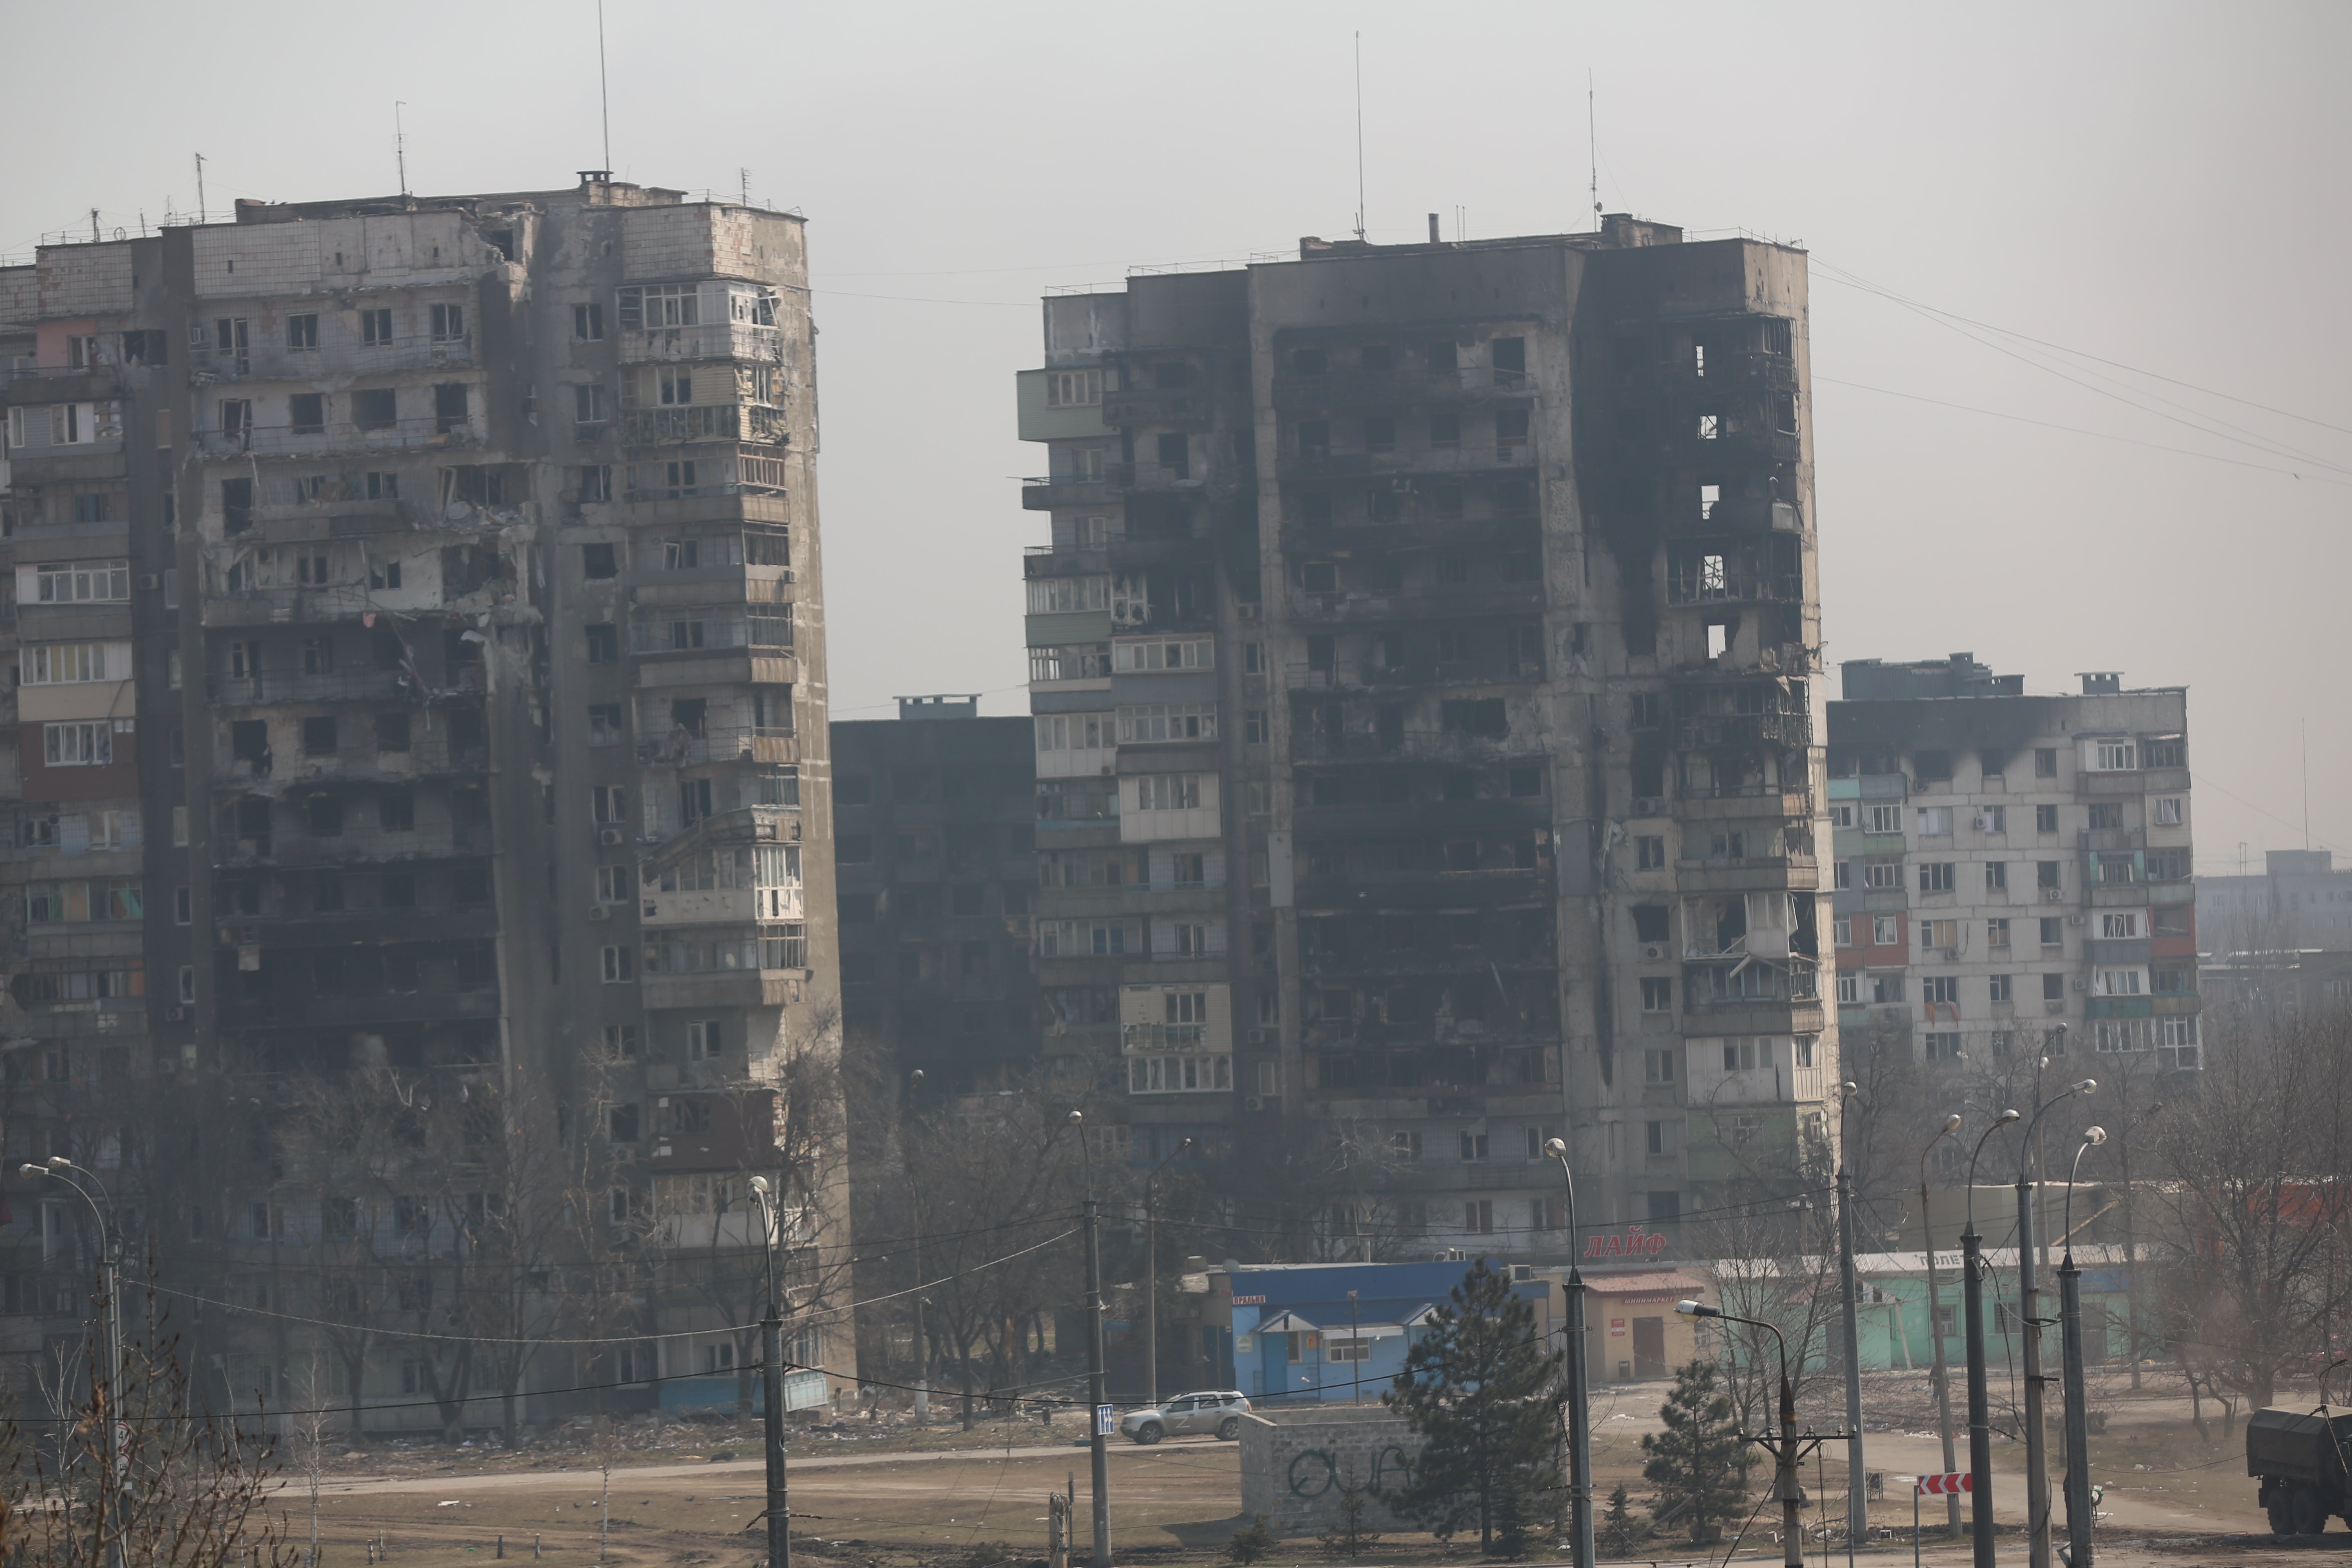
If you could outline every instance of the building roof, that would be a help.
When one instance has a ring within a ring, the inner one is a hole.
[[[1694,1275],[1679,1271],[1662,1271],[1612,1276],[1591,1276],[1584,1279],[1585,1288],[1592,1293],[1609,1296],[1640,1296],[1674,1294],[1683,1298],[1702,1293],[1706,1288],[1706,1282]]]

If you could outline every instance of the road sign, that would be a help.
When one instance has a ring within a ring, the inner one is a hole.
[[[1916,1478],[1915,1490],[1919,1493],[1929,1495],[1972,1493],[1972,1474],[1969,1472],[1949,1473],[1920,1476]]]
[[[1095,1436],[1108,1436],[1116,1434],[1115,1406],[1106,1404],[1095,1406]]]

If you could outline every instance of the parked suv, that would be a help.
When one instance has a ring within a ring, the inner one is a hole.
[[[1124,1416],[1120,1430],[1134,1442],[1146,1446],[1159,1442],[1164,1435],[1213,1434],[1221,1440],[1237,1440],[1240,1430],[1240,1415],[1252,1409],[1247,1397],[1236,1391],[1204,1391],[1182,1394],[1162,1402],[1159,1406],[1136,1410]]]

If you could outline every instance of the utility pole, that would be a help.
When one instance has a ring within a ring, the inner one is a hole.
[[[1591,1468],[1590,1398],[1588,1376],[1585,1288],[1579,1261],[1580,1241],[1572,1170],[1565,1140],[1554,1137],[1544,1143],[1544,1152],[1559,1163],[1563,1176],[1567,1232],[1571,1248],[1570,1271],[1564,1284],[1567,1315],[1565,1331],[1568,1387],[1567,1409],[1570,1503],[1573,1511],[1572,1568],[1593,1568],[1596,1556]]]
[[[1919,1190],[1928,1305],[1930,1309],[1929,1334],[1933,1354],[1933,1383],[1937,1404],[1938,1426],[1944,1474],[1958,1472],[1948,1387],[1948,1372],[1942,1323],[1935,1247],[1926,1166],[1927,1154],[1940,1139],[1961,1125],[1962,1118],[1958,1112],[1949,1115],[1941,1130],[1920,1154]],[[1957,1538],[1961,1527],[1958,1494],[1955,1491],[1947,1493],[1948,1533]]]
[[[1792,1383],[1790,1379],[1785,1339],[1777,1327],[1766,1321],[1737,1317],[1691,1299],[1677,1302],[1676,1312],[1695,1318],[1709,1318],[1773,1331],[1779,1349],[1779,1431],[1777,1436],[1748,1436],[1772,1454],[1775,1461],[1774,1498],[1782,1505],[1783,1568],[1804,1568],[1801,1511],[1802,1492],[1800,1465],[1805,1448],[1826,1439],[1821,1436],[1800,1437],[1797,1432]]]
[[[1841,1326],[1847,1424],[1848,1488],[1848,1543],[1850,1559],[1858,1543],[1867,1539],[1868,1521],[1864,1442],[1862,1427],[1857,1319],[1859,1303],[1853,1238],[1853,1196],[1843,1111],[1858,1090],[1856,1083],[1842,1083],[1839,1163],[1835,1177],[1843,1310]]]
[[[1144,1188],[1147,1279],[1146,1306],[1147,1331],[1146,1359],[1146,1405],[1155,1409],[1159,1405],[1157,1323],[1156,1180],[1168,1164],[1194,1146],[1194,1139],[1187,1137],[1145,1178]]]
[[[2016,1110],[2003,1110],[1978,1141],[1968,1165],[1967,1226],[1962,1235],[1963,1311],[1965,1321],[1973,1568],[1996,1568],[1991,1488],[1990,1435],[1987,1361],[1983,1318],[1981,1240],[1973,1219],[1974,1170],[1985,1142],[1999,1129],[2021,1119]]]
[[[1098,1209],[1092,1184],[1090,1151],[1086,1142],[1083,1112],[1074,1110],[1067,1113],[1067,1123],[1078,1131],[1086,1191],[1083,1207],[1084,1258],[1086,1269],[1090,1435],[1089,1439],[1093,1537],[1091,1568],[1112,1568],[1108,1515],[1107,1443],[1114,1415],[1107,1398]]]
[[[2035,1258],[2035,1215],[2039,1170],[2032,1165],[2039,1119],[2052,1107],[2074,1095],[2094,1092],[2096,1080],[2085,1078],[2037,1108],[2021,1145],[2020,1172],[2015,1188],[2018,1208],[2018,1258],[2022,1350],[2023,1415],[2028,1510],[2029,1568],[2051,1568],[2052,1548],[2042,1364]]]
[[[2095,1507],[2088,1473],[2086,1395],[2081,1313],[2080,1273],[2072,1252],[2071,1200],[2083,1153],[2107,1140],[2104,1128],[2088,1127],[2070,1168],[2066,1194],[2064,1247],[2058,1274],[2061,1296],[2063,1417],[2065,1462],[2062,1483],[2066,1504],[2070,1568],[2092,1568]]]
[[[767,1309],[761,1323],[763,1373],[763,1447],[765,1451],[767,1568],[791,1568],[788,1492],[783,1431],[782,1313],[775,1264],[776,1229],[774,1211],[771,1208],[769,1184],[765,1176],[753,1176],[749,1184],[759,1205],[769,1288]]]

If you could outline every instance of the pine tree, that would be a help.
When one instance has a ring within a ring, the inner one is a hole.
[[[1675,1386],[1660,1413],[1665,1430],[1642,1438],[1644,1479],[1659,1489],[1653,1511],[1653,1526],[1686,1525],[1695,1542],[1715,1539],[1717,1526],[1738,1516],[1745,1498],[1748,1472],[1754,1457],[1735,1427],[1732,1399],[1718,1389],[1717,1367],[1707,1361],[1695,1361],[1676,1371]]]
[[[1381,1495],[1393,1510],[1446,1539],[1475,1523],[1484,1552],[1517,1554],[1542,1514],[1543,1495],[1558,1482],[1553,1465],[1559,1354],[1543,1350],[1530,1305],[1517,1296],[1507,1275],[1496,1273],[1482,1259],[1433,1312],[1428,1331],[1414,1342],[1392,1388],[1381,1397],[1424,1442],[1406,1486]]]
[[[1621,1481],[1609,1496],[1607,1509],[1601,1517],[1597,1533],[1597,1548],[1601,1552],[1612,1556],[1630,1555],[1640,1534],[1631,1511],[1631,1502],[1628,1488]]]

